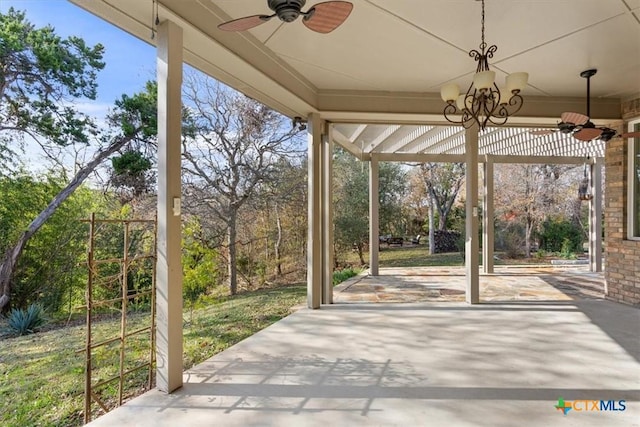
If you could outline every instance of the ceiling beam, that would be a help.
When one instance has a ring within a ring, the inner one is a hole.
[[[497,164],[499,163],[510,164],[579,164],[590,163],[594,160],[586,161],[586,156],[529,156],[507,155],[486,155],[479,158],[480,162],[490,161]]]
[[[437,154],[415,153],[382,153],[378,154],[374,154],[379,161],[386,161],[415,163],[457,163],[465,161],[464,155],[451,155]]]
[[[334,127],[332,132],[330,134],[334,142],[347,151],[355,157],[363,161],[365,157],[361,149],[354,144],[350,139],[345,136],[338,130]]]
[[[318,102],[316,106],[325,119],[336,122],[345,120],[366,122],[370,120],[380,120],[386,117],[394,119],[393,123],[413,123],[437,125],[453,125],[443,117],[444,103],[439,94],[427,93],[393,92],[359,91],[325,91],[318,92]],[[570,97],[525,96],[522,108],[516,115],[509,118],[508,126],[537,127],[556,125],[561,113],[569,111],[584,112],[586,103],[585,98]],[[597,124],[621,120],[621,99],[598,98],[591,100],[591,114],[593,121]]]

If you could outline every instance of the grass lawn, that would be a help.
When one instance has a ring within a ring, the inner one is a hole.
[[[379,253],[379,259],[380,267],[407,267],[430,266],[464,266],[464,255],[458,252],[429,255],[427,246],[417,245],[415,246],[391,247],[390,248],[382,247]]]
[[[380,267],[409,267],[432,266],[465,266],[464,253],[456,252],[429,255],[427,245],[406,245],[401,247],[397,246],[388,247],[381,245],[379,256]],[[558,257],[549,257],[540,259],[533,257],[528,259],[522,258],[511,259],[506,257],[501,253],[495,252],[497,259],[494,259],[494,265],[510,265],[529,264],[533,263],[540,264],[550,264],[550,259]],[[351,252],[346,255],[345,260],[346,263],[357,267],[360,263],[356,252]],[[364,255],[365,261],[368,261],[369,253],[365,251]],[[480,251],[479,258],[479,262],[482,266],[482,254]]]
[[[41,426],[78,426],[83,424],[84,362],[84,353],[76,352],[85,345],[85,328],[83,324],[79,326],[68,326],[39,333],[15,338],[0,338],[0,426],[6,427]],[[184,311],[184,368],[187,369],[266,327],[291,313],[293,307],[304,303],[306,296],[306,283],[254,291],[205,302],[202,308],[196,309],[191,320],[189,310]],[[95,326],[96,338],[117,336],[121,323],[118,319],[104,320]],[[104,363],[105,369],[93,375],[111,375],[118,352],[107,349],[94,357],[95,364]],[[130,317],[131,328],[139,327],[149,320],[145,314],[135,314]],[[131,342],[131,352],[135,354],[144,351],[145,341]],[[133,395],[142,390],[131,385],[126,392]],[[6,322],[0,320],[0,328],[5,328]]]

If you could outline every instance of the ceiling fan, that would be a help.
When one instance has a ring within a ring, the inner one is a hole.
[[[218,25],[218,28],[225,31],[244,31],[253,28],[266,22],[277,16],[282,21],[288,23],[295,21],[301,14],[303,17],[302,22],[308,28],[319,33],[325,34],[334,30],[346,20],[353,8],[353,4],[346,1],[329,1],[316,4],[304,13],[301,9],[305,4],[307,0],[267,0],[268,6],[274,13],[271,15],[253,15],[229,21]]]
[[[590,78],[597,73],[597,69],[589,69],[580,73],[581,77],[586,78],[587,82],[587,115],[573,112],[565,112],[561,114],[561,120],[556,130],[544,130],[532,131],[531,133],[535,135],[545,135],[557,131],[567,134],[571,134],[575,138],[582,141],[589,141],[597,139],[607,142],[614,137],[621,137],[625,138],[634,137],[640,137],[640,132],[635,132],[619,134],[616,130],[603,126],[596,126],[590,119]]]

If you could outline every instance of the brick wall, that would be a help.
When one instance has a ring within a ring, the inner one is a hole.
[[[605,189],[605,267],[606,297],[617,301],[640,306],[640,241],[627,240],[627,207],[628,159],[628,139],[615,138],[607,143],[605,153],[606,184]],[[640,116],[640,99],[623,103],[622,112],[626,131],[628,121]]]

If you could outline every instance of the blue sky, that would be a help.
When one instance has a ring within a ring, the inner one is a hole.
[[[147,43],[136,38],[65,0],[0,0],[0,11],[5,12],[11,7],[26,12],[26,18],[38,28],[48,24],[54,27],[58,35],[65,37],[72,35],[81,37],[90,45],[101,43],[105,48],[104,60],[107,66],[98,74],[98,97],[94,106],[87,105],[82,109],[91,114],[92,109],[99,116],[119,98],[121,94],[132,94],[142,90],[145,82],[151,79],[155,79],[156,53],[155,48]]]

